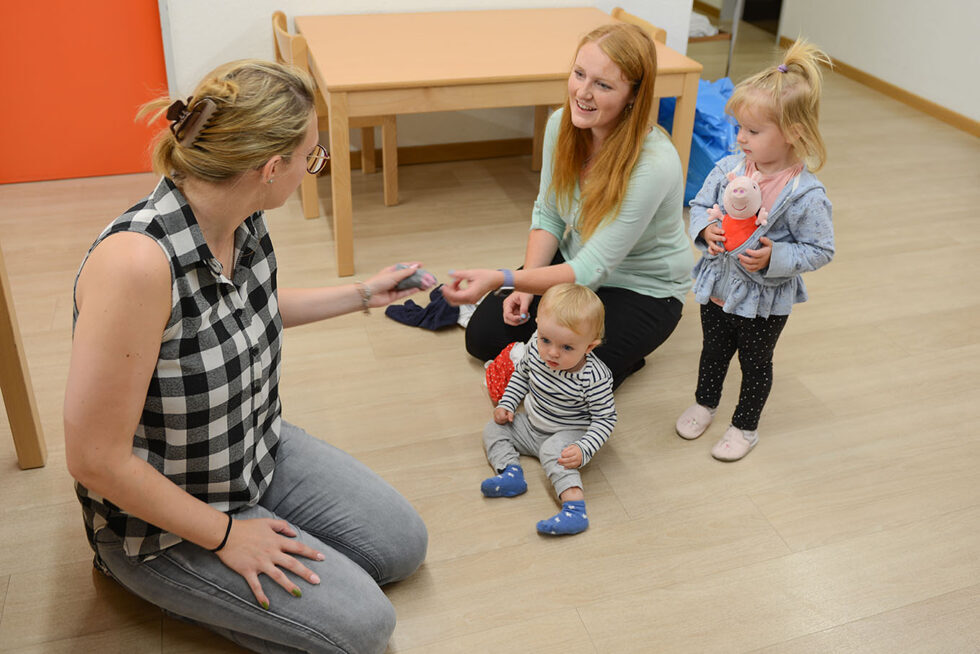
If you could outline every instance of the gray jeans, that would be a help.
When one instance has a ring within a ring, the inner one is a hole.
[[[563,468],[557,461],[562,450],[582,437],[586,431],[579,429],[572,429],[560,431],[553,434],[538,431],[530,422],[526,414],[522,411],[514,414],[514,421],[501,426],[492,420],[485,427],[483,437],[489,463],[498,473],[511,464],[519,465],[519,453],[538,458],[559,496],[567,489],[575,487],[583,488],[579,470]]]
[[[235,519],[274,518],[286,520],[298,531],[298,539],[325,554],[325,561],[300,560],[322,579],[318,586],[296,579],[303,593],[298,599],[264,576],[259,578],[270,601],[270,610],[261,609],[244,579],[210,552],[186,541],[143,563],[124,554],[121,541],[106,528],[97,535],[98,553],[120,585],[174,616],[207,627],[242,646],[260,652],[384,652],[395,625],[395,610],[379,586],[408,577],[424,561],[428,533],[418,513],[398,492],[355,458],[283,421],[274,477],[258,505],[235,513]]]

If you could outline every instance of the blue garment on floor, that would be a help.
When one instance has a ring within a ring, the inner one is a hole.
[[[456,324],[459,317],[459,307],[450,305],[443,296],[441,290],[442,285],[439,285],[429,293],[430,301],[428,305],[423,307],[408,299],[404,305],[391,305],[386,308],[385,313],[389,318],[407,325],[420,327],[434,331],[444,327]]]
[[[724,77],[714,82],[699,79],[699,85],[685,191],[684,205],[688,205],[698,192],[717,161],[735,152],[736,148],[736,129],[734,119],[725,114],[725,106],[733,91],[734,86],[730,78]],[[662,98],[657,122],[670,133],[672,127],[675,104],[675,98]]]

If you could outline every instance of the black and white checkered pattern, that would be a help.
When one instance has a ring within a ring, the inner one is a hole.
[[[133,441],[133,451],[182,489],[223,512],[255,504],[272,479],[281,424],[279,390],[282,326],[276,297],[276,260],[262,212],[250,215],[236,231],[233,280],[225,277],[203,238],[202,232],[184,197],[170,180],[163,178],[152,194],[111,223],[96,240],[88,254],[107,236],[124,231],[142,233],[154,239],[168,256],[172,275],[172,310],[162,338],[159,358],[148,389],[146,402]],[[180,538],[130,515],[81,485],[75,484],[91,544],[97,532],[106,527],[123,539],[126,554],[147,558],[179,542]]]

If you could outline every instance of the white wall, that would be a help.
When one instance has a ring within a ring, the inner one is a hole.
[[[915,0],[783,0],[779,34],[792,39],[801,34],[824,49],[831,57],[974,120],[980,120],[980,90],[976,38],[980,23],[980,3],[975,0],[945,0],[926,2]]]
[[[667,30],[668,46],[685,53],[692,0],[428,0],[248,0],[159,0],[160,10],[171,97],[185,97],[190,94],[199,78],[218,65],[230,60],[253,57],[270,59],[273,55],[271,15],[278,8],[289,16],[289,29],[294,30],[292,16],[305,14],[390,13],[454,10],[503,9],[541,7],[594,6],[608,12],[615,6],[619,6]],[[530,137],[533,119],[531,107],[399,116],[398,139],[401,146]],[[351,134],[353,147],[359,148],[359,135],[355,129]]]

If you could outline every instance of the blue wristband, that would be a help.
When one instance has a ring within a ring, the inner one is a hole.
[[[503,296],[510,294],[514,289],[514,275],[512,271],[508,269],[497,269],[504,274],[504,282],[499,288],[494,291],[494,295]]]

